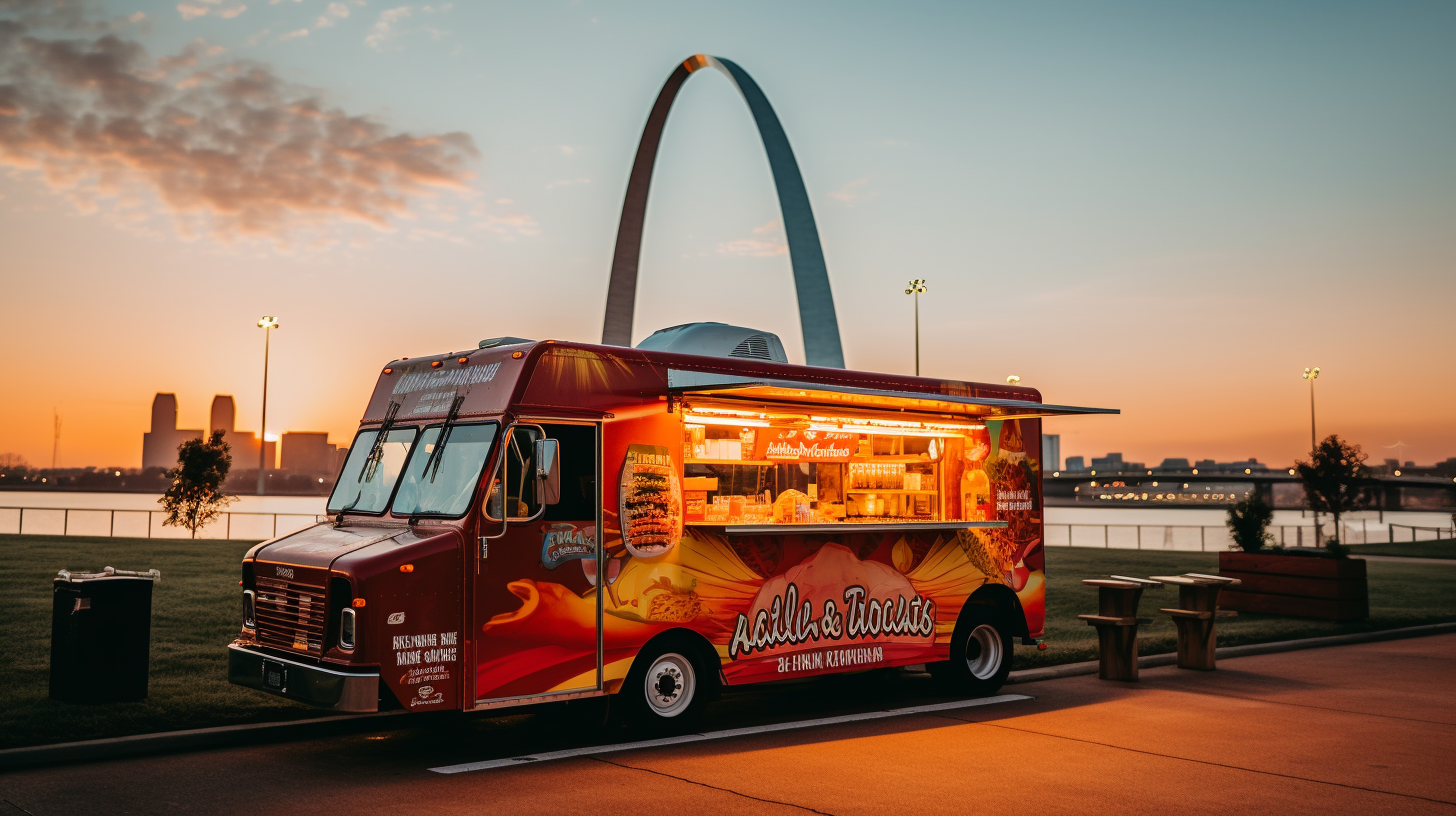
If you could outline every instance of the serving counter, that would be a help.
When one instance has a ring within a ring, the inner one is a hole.
[[[744,524],[714,525],[692,524],[694,528],[707,528],[720,530],[727,536],[752,535],[798,535],[885,532],[957,531],[967,529],[1002,529],[1008,526],[1006,521],[928,521],[924,522],[858,522],[815,524]]]

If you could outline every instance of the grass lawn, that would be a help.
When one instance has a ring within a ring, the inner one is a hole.
[[[229,724],[293,719],[319,715],[314,709],[228,684],[225,646],[237,634],[241,611],[239,583],[241,557],[252,544],[246,542],[2,535],[0,539],[0,642],[6,645],[0,664],[0,748]],[[131,570],[160,569],[162,576],[153,593],[149,697],[142,702],[96,705],[63,703],[48,699],[52,581],[58,570],[99,571],[105,566]]]
[[[1418,558],[1427,558],[1456,560],[1456,539],[1443,539],[1439,540],[1355,545],[1349,547],[1352,553],[1360,555],[1379,555]]]
[[[236,634],[240,612],[239,562],[248,542],[22,536],[0,535],[0,641],[7,645],[4,660],[0,660],[0,748],[240,723],[290,720],[321,715],[314,709],[227,684],[225,646]],[[154,588],[150,696],[143,702],[89,706],[51,701],[48,696],[51,579],[60,568],[94,572],[107,565],[123,569],[159,568],[163,580]],[[1048,548],[1049,597],[1046,651],[1017,648],[1015,668],[1020,668],[1096,659],[1096,632],[1075,617],[1097,610],[1096,589],[1080,585],[1082,578],[1217,571],[1217,554],[1066,548]],[[1357,624],[1338,624],[1250,614],[1219,622],[1221,646],[1365,631],[1456,620],[1456,565],[1370,562],[1371,619]],[[1155,620],[1140,632],[1141,654],[1174,651],[1175,631],[1170,619],[1155,610],[1176,601],[1176,590],[1150,590],[1143,595],[1142,614]]]

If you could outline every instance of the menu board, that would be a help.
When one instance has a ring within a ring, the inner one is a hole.
[[[759,429],[755,437],[753,459],[786,462],[837,463],[848,463],[856,449],[858,434],[785,428],[775,429]]]

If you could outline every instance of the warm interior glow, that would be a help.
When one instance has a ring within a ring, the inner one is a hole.
[[[881,436],[928,438],[939,438],[954,434],[947,431],[940,431],[924,429],[894,428],[844,423],[839,425],[824,423],[810,423],[807,429],[817,431],[832,432],[858,433]]]
[[[758,419],[736,418],[727,418],[711,416],[706,416],[699,414],[683,414],[683,420],[689,423],[703,425],[711,425],[741,427],[760,427],[764,428],[771,427],[770,422]]]

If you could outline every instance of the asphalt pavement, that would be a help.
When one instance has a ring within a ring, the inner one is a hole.
[[[557,707],[493,718],[445,716],[399,731],[17,771],[0,776],[0,814],[285,813],[289,814],[518,813],[1014,813],[1456,813],[1456,694],[1456,634],[1227,659],[1216,673],[1150,668],[1135,685],[1075,677],[1009,686],[1002,701],[967,707],[939,695],[925,676],[871,673],[730,694],[711,707],[703,731],[738,730],[735,736],[603,752],[634,737],[600,724],[599,706]],[[547,758],[503,766],[489,761],[527,755]],[[789,730],[782,726],[811,718],[831,721]],[[886,709],[914,709],[886,717]]]

